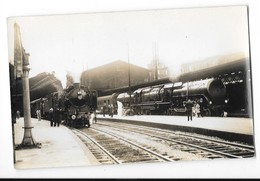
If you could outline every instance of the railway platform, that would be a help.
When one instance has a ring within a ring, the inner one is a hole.
[[[66,167],[81,166],[98,165],[100,164],[77,136],[72,133],[72,131],[65,126],[61,125],[58,127],[50,127],[50,122],[43,119],[39,121],[33,118],[31,120],[33,128],[32,133],[33,137],[36,142],[41,144],[41,148],[23,149],[15,150],[15,169],[40,168]],[[121,116],[115,115],[111,118],[110,116],[97,115],[97,122],[105,120],[124,122],[140,125],[177,130],[195,132],[202,134],[221,137],[224,139],[233,141],[244,142],[249,144],[253,144],[253,119],[247,118],[217,117],[204,117],[200,118],[194,117],[192,121],[187,121],[187,116],[155,116],[151,115],[147,116]],[[21,144],[24,134],[24,121],[22,117],[14,123],[14,142],[16,146]]]
[[[33,127],[32,130],[32,135],[36,143],[40,143],[40,148],[20,149],[15,150],[15,165],[14,165],[16,169],[39,168],[67,167],[80,166],[85,166],[99,164],[94,157],[92,158],[89,150],[83,145],[82,141],[76,136],[66,127],[62,125],[58,127],[50,127],[50,122],[43,119],[40,122],[36,119],[32,118],[31,121]],[[19,118],[14,125],[14,140],[15,146],[21,144],[24,134],[24,129],[22,128],[24,125],[24,118]]]
[[[254,139],[253,118],[223,117],[197,117],[193,116],[192,121],[188,121],[186,116],[165,116],[155,115],[121,116],[115,115],[112,117],[105,115],[105,117],[101,114],[97,114],[97,120],[106,120],[117,121],[135,124],[155,127],[183,131],[192,132],[205,135],[212,136],[216,136],[230,141],[245,142],[243,143],[253,144]]]

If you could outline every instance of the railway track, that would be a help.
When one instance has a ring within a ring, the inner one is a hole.
[[[142,163],[147,162],[160,162],[175,161],[171,159],[164,156],[144,147],[126,139],[115,134],[107,132],[97,128],[89,128],[85,130],[86,132],[81,131],[77,129],[71,129],[83,142],[89,149],[98,160],[101,164],[118,164],[134,162]]]
[[[106,126],[112,129],[120,131],[124,130],[130,132],[148,136],[158,139],[159,142],[163,141],[168,143],[172,147],[179,150],[195,154],[203,155],[203,157],[211,159],[218,158],[244,158],[253,157],[255,153],[253,146],[237,143],[229,142],[215,138],[189,133],[185,133],[177,131],[172,131],[154,128],[142,126],[136,126],[124,123],[120,123],[104,122],[100,123],[97,123],[101,126]]]

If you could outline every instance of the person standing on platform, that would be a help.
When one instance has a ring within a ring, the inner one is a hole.
[[[36,113],[38,120],[39,121],[41,121],[41,111],[39,110],[37,110]]]
[[[18,109],[16,112],[16,117],[19,121],[20,115],[20,111]]]
[[[114,112],[114,108],[112,104],[111,103],[110,110],[110,116],[113,117]]]
[[[53,127],[54,123],[53,108],[51,108],[49,114],[49,116],[50,126]]]
[[[96,111],[93,112],[94,116],[94,122],[97,123]]]
[[[103,113],[103,117],[105,117],[106,106],[106,102],[104,102],[103,109],[102,108]]]
[[[195,108],[197,117],[201,117],[200,104],[198,103],[196,103]]]
[[[61,120],[61,111],[58,107],[56,110],[55,108],[54,115],[54,127],[57,127],[55,126],[59,127]]]
[[[192,122],[192,111],[193,103],[189,98],[188,101],[187,100],[185,107],[186,105],[187,114],[188,118],[188,122],[190,118]]]
[[[108,116],[110,116],[110,115],[111,111],[110,113],[111,107],[110,103],[109,105],[108,103],[107,110]]]

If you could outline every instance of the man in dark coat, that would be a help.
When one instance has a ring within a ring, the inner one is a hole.
[[[188,122],[190,117],[191,121],[192,121],[192,111],[193,103],[189,98],[188,101],[187,100],[185,107],[186,105],[187,114],[188,118]]]
[[[54,124],[54,119],[53,112],[53,108],[51,108],[49,114],[49,119],[51,128]]]
[[[58,128],[61,122],[61,118],[62,114],[61,116],[61,110],[58,108],[57,107],[54,111],[54,127],[56,127],[57,126]]]

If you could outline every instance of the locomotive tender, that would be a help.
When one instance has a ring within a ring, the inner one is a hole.
[[[159,115],[168,115],[185,114],[186,112],[185,104],[188,99],[192,100],[194,104],[198,103],[200,106],[201,114],[205,116],[223,116],[226,106],[228,100],[226,93],[226,88],[221,80],[210,78],[212,79],[207,79],[189,82],[184,83],[180,82],[163,84],[159,85],[141,88],[134,90],[131,96],[127,93],[116,94],[117,96],[117,101],[121,102],[124,109],[129,109],[130,107],[134,114],[141,115],[145,114],[146,115],[154,114]],[[99,105],[102,105],[103,96],[98,98]],[[106,96],[107,99],[110,96]]]

